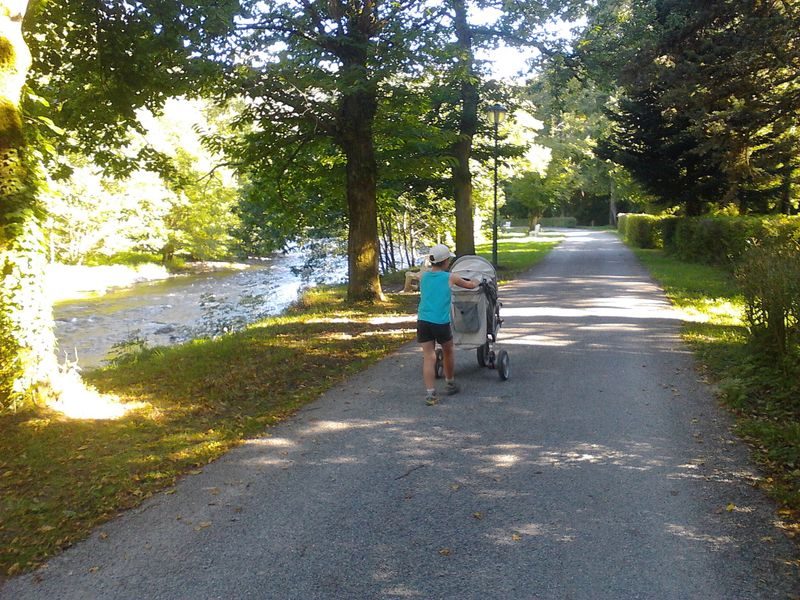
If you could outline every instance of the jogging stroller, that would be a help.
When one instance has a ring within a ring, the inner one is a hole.
[[[483,367],[496,368],[501,380],[507,380],[510,373],[510,361],[508,353],[503,349],[496,353],[492,346],[497,342],[497,335],[502,322],[499,310],[501,305],[498,301],[498,289],[495,269],[490,262],[480,256],[466,255],[457,259],[451,267],[450,271],[465,279],[480,280],[482,285],[474,289],[467,289],[451,285],[451,323],[454,345],[467,349],[476,348],[478,366]],[[436,376],[441,377],[443,373],[443,351],[437,347],[436,354]]]

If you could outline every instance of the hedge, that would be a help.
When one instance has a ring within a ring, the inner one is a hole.
[[[577,219],[574,217],[545,217],[541,218],[539,222],[542,227],[561,227],[568,228],[577,226]]]
[[[623,240],[635,247],[648,248],[662,248],[668,253],[688,261],[725,266],[733,268],[753,239],[759,241],[769,237],[795,237],[800,234],[800,216],[748,216],[744,217],[718,216],[688,217],[660,216],[640,214],[619,214],[618,219],[618,230]]]

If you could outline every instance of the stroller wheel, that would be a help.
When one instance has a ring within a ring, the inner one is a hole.
[[[494,351],[490,350],[488,354],[488,366],[490,369],[494,369],[496,365],[496,356]]]
[[[486,367],[489,359],[489,343],[488,341],[477,348],[477,360],[479,367]]]
[[[504,350],[500,350],[497,356],[497,366],[498,372],[500,379],[504,381],[508,379],[510,374],[510,359],[508,353]]]
[[[435,377],[439,379],[443,377],[444,373],[443,368],[443,351],[441,348],[437,348],[435,352],[436,354],[435,373]]]

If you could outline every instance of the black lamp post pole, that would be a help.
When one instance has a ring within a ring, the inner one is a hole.
[[[492,264],[496,269],[498,266],[498,227],[497,192],[498,166],[497,162],[498,136],[498,127],[499,115],[495,113],[493,121],[494,127],[494,191],[493,214],[493,229],[492,252]]]

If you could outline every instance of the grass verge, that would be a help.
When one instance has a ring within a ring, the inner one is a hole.
[[[633,249],[653,276],[662,285],[673,304],[687,315],[682,334],[698,357],[709,378],[717,385],[722,401],[736,416],[736,432],[752,446],[754,457],[766,473],[760,485],[783,506],[782,515],[788,523],[787,528],[794,535],[800,534],[800,394],[800,374],[798,365],[778,365],[761,355],[750,343],[747,329],[743,320],[744,302],[731,275],[723,269],[680,261],[665,255],[662,251]]]
[[[259,322],[246,330],[212,340],[199,340],[180,346],[152,349],[130,356],[126,362],[86,374],[85,380],[121,407],[133,410],[114,420],[71,419],[48,408],[0,417],[0,572],[10,575],[32,569],[47,558],[87,536],[91,529],[150,496],[173,485],[180,476],[195,472],[243,440],[260,434],[347,377],[413,340],[417,295],[389,294],[386,303],[353,306],[345,302],[343,288],[316,288],[283,315]],[[499,263],[507,266],[504,276],[521,272],[542,258],[555,243],[516,241],[500,243]]]

